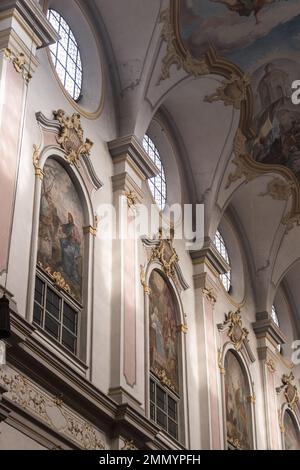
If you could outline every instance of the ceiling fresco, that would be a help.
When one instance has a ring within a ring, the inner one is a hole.
[[[195,59],[202,59],[209,49],[213,49],[218,56],[235,65],[248,77],[252,92],[252,117],[251,126],[252,138],[248,142],[248,151],[256,162],[275,165],[281,165],[289,169],[300,183],[300,106],[292,104],[292,81],[300,79],[300,0],[183,0],[177,3],[178,11],[178,31],[185,50]]]

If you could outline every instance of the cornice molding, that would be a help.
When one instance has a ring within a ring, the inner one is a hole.
[[[48,21],[39,4],[33,0],[2,0],[0,4],[0,19],[3,17],[13,16],[18,19],[22,27],[22,21],[25,28],[29,27],[34,35],[38,48],[42,47],[46,47],[58,41],[59,35]]]
[[[128,136],[122,137],[108,143],[108,148],[110,152],[112,158],[114,162],[118,162],[119,157],[130,157],[137,166],[142,173],[144,177],[148,179],[156,176],[159,172],[158,168],[155,165],[151,160],[140,143],[134,135],[130,135]]]
[[[222,274],[230,271],[230,266],[225,260],[219,253],[213,243],[209,238],[206,238],[204,246],[201,250],[194,251],[190,251],[190,254],[193,264],[200,264],[204,263],[206,264],[210,264],[217,273],[218,274]]]
[[[269,338],[275,341],[276,345],[280,344],[284,344],[287,340],[286,336],[283,333],[277,326],[270,317],[261,318],[257,315],[258,320],[252,324],[255,334],[258,339],[265,338]]]

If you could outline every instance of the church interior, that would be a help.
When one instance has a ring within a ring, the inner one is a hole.
[[[0,0],[0,450],[294,450],[300,450],[300,224],[300,105],[292,103],[293,82],[300,79],[300,0]]]

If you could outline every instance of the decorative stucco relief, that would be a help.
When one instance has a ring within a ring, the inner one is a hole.
[[[105,449],[105,445],[103,437],[97,429],[89,423],[80,418],[65,405],[61,397],[52,397],[38,387],[24,376],[6,366],[0,369],[0,382],[8,391],[4,394],[12,401],[24,409],[32,413],[47,424],[51,428],[72,440],[83,449],[88,450],[98,450]]]

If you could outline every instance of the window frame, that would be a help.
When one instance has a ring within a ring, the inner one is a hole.
[[[179,395],[168,387],[160,382],[158,378],[150,370],[149,385],[149,414],[150,420],[163,430],[162,431],[167,433],[167,435],[179,442],[180,438],[180,405],[181,399]],[[165,394],[166,398],[166,406],[164,410],[158,406],[157,401],[157,389],[159,389]],[[175,402],[176,406],[176,420],[169,416],[169,409],[168,402],[170,398]],[[166,418],[166,427],[165,427],[157,421],[157,413],[158,409]],[[169,431],[169,419],[175,424],[176,428],[176,437]],[[155,389],[155,401],[152,400],[151,385],[153,382]],[[152,417],[151,405],[154,409],[155,418]]]
[[[225,273],[220,274],[220,279],[224,288],[225,289],[227,293],[231,293],[232,288],[232,284],[231,267],[228,251],[223,237],[219,229],[218,228],[215,234],[214,241],[215,242],[213,242],[216,249],[219,254],[224,260],[226,262],[230,269]]]
[[[150,136],[146,133],[143,138],[142,145],[146,153],[151,160],[159,170],[159,173],[155,176],[148,179],[148,185],[151,192],[152,196],[160,211],[164,211],[167,203],[167,184],[166,175],[164,167],[159,151]]]
[[[50,278],[38,266],[36,267],[33,306],[32,324],[36,327],[52,341],[67,352],[78,359],[80,359],[80,340],[82,313],[83,307],[64,291],[57,288]],[[58,296],[60,301],[59,319],[57,319],[49,312],[48,312],[46,307],[47,303],[47,292],[49,288],[54,294]],[[75,312],[76,318],[76,334],[69,329],[64,323],[64,304],[66,304]],[[46,313],[51,316],[51,319],[54,319],[59,326],[59,333],[57,338],[45,329],[45,325]],[[73,351],[62,342],[62,334],[64,329],[75,338],[75,350]],[[43,305],[36,301],[36,280],[39,279],[44,284]],[[42,309],[41,316],[42,316],[42,320],[40,324],[34,319],[35,305]]]
[[[72,29],[64,17],[58,11],[53,8],[49,8],[47,11],[47,19],[59,35],[62,28],[67,36],[67,46],[65,47],[62,43],[62,37],[56,43],[49,46],[49,53],[56,73],[63,87],[70,97],[77,103],[79,102],[82,96],[83,82],[84,74],[80,49]],[[59,57],[59,47],[62,48],[65,54],[65,64],[64,66]],[[75,61],[70,52],[71,42],[73,43],[72,46],[76,48],[76,59]],[[73,91],[72,94],[67,84],[67,78],[73,83]],[[58,29],[51,20],[51,14],[54,18],[57,15],[56,21],[58,21]],[[69,67],[69,63],[74,64],[74,71],[72,74]],[[57,65],[59,63],[63,71],[62,75],[59,73]],[[63,24],[62,26],[62,21],[63,21],[68,29],[67,30]],[[79,79],[77,76],[79,70]]]
[[[275,306],[273,303],[271,311],[271,318],[272,320],[278,328],[280,328],[280,324],[279,317]]]

